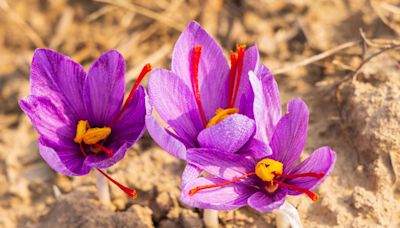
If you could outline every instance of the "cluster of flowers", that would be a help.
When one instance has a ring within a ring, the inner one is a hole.
[[[151,136],[161,147],[174,156],[187,161],[181,180],[182,193],[181,200],[189,206],[207,209],[230,210],[247,205],[259,211],[270,211],[279,207],[284,203],[287,195],[305,194],[314,201],[319,197],[311,191],[327,178],[332,170],[337,156],[329,147],[318,148],[309,158],[297,164],[306,141],[309,113],[306,104],[298,98],[288,102],[286,114],[282,115],[280,98],[277,84],[267,67],[259,63],[259,55],[256,45],[248,48],[240,44],[230,55],[230,65],[226,60],[222,49],[212,37],[195,22],[191,22],[177,41],[172,55],[171,70],[160,68],[152,70],[149,64],[144,67],[124,103],[125,81],[125,60],[115,49],[105,53],[85,72],[83,67],[69,58],[49,49],[38,49],[34,55],[31,68],[31,95],[22,99],[19,104],[30,119],[39,135],[39,151],[44,160],[57,172],[70,176],[87,175],[92,168],[96,169],[132,198],[136,197],[135,191],[119,183],[102,170],[113,165],[122,159],[127,151],[142,135],[146,127]],[[150,70],[148,93],[139,83]]]

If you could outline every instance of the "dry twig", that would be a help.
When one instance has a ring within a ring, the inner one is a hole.
[[[288,64],[289,66],[280,69],[274,70],[272,70],[273,74],[275,75],[284,74],[294,70],[300,67],[303,67],[310,64],[324,59],[331,56],[332,55],[343,50],[353,47],[361,43],[361,41],[351,41],[353,42],[348,42],[340,45],[334,48],[329,50],[313,56],[305,59],[299,62],[295,63]]]

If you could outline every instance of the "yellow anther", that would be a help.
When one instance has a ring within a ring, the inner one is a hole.
[[[206,126],[206,128],[208,128],[216,124],[217,124],[226,118],[233,114],[239,113],[237,112],[240,111],[236,108],[232,108],[224,109],[218,108],[215,113],[216,115],[210,120]]]
[[[283,164],[280,162],[270,159],[263,159],[256,164],[255,172],[258,177],[264,181],[269,182],[271,182],[277,174],[282,174],[283,170]]]
[[[88,127],[89,129],[89,124],[87,120],[80,120],[77,125],[76,134],[75,139],[74,137],[74,142],[79,143],[81,143],[84,135],[87,131]]]
[[[88,129],[86,133],[83,136],[83,142],[88,145],[92,145],[97,143],[102,140],[106,139],[111,133],[111,128],[107,127],[104,127],[100,128],[92,128]]]

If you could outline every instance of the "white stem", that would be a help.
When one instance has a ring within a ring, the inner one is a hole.
[[[285,203],[278,209],[273,212],[276,214],[276,227],[279,228],[290,228],[288,227],[295,228],[300,228],[302,227],[299,215],[296,208],[294,206],[289,203],[285,201]]]
[[[109,190],[108,181],[105,176],[104,176],[99,172],[97,171],[95,172],[96,176],[96,183],[98,194],[99,199],[102,204],[103,202],[103,205],[107,206],[111,205],[110,194]],[[106,172],[105,169],[104,172]]]
[[[218,215],[218,211],[216,210],[209,209],[205,209],[203,215],[203,220],[207,228],[218,228],[219,226]]]

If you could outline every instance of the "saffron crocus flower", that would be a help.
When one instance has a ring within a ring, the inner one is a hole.
[[[266,139],[270,138],[269,143],[272,154],[265,150],[264,156],[257,157],[248,155],[244,156],[220,149],[210,148],[195,148],[189,149],[186,158],[188,162],[200,168],[213,176],[197,178],[185,185],[181,197],[182,201],[191,206],[207,209],[226,210],[231,210],[247,205],[259,211],[271,211],[281,206],[285,201],[286,195],[294,195],[305,194],[315,201],[319,198],[311,191],[327,178],[332,170],[336,159],[336,154],[328,147],[319,148],[307,159],[296,165],[306,141],[309,114],[307,106],[299,99],[289,101],[286,114],[281,117],[276,125],[271,124],[271,115],[267,112],[280,113],[280,107],[271,104],[281,103],[276,100],[278,91],[273,77],[265,67],[261,67],[257,75],[251,72],[250,78],[257,103],[254,114],[261,114],[261,107],[265,108],[264,119],[258,118],[258,129]]]
[[[68,176],[79,176],[88,174],[91,169],[95,168],[104,175],[113,183],[130,196],[135,197],[135,191],[122,185],[101,170],[112,166],[123,158],[128,148],[136,142],[143,134],[145,122],[145,92],[143,87],[139,86],[140,81],[150,69],[150,65],[146,65],[133,87],[129,96],[123,105],[125,86],[124,82],[125,62],[123,58],[117,51],[113,50],[107,52],[97,59],[86,73],[82,66],[64,55],[48,49],[37,49],[34,55],[31,67],[30,81],[31,85],[31,94],[19,101],[20,106],[30,119],[35,129],[39,134],[39,152],[42,157],[55,171]]]
[[[181,159],[186,159],[186,149],[193,148],[212,147],[216,141],[228,151],[257,151],[268,146],[262,142],[254,140],[255,128],[255,122],[253,118],[253,105],[254,97],[248,77],[249,70],[257,71],[258,65],[258,51],[255,45],[246,50],[244,45],[237,45],[237,52],[232,52],[230,68],[222,49],[214,39],[196,22],[191,22],[179,38],[174,48],[171,65],[173,70],[156,69],[151,73],[148,86],[149,94],[149,108],[146,123],[147,128],[152,137],[158,144],[172,155]],[[198,176],[201,170],[189,164],[186,168],[182,177],[183,185],[192,178]],[[153,108],[168,126],[164,128],[151,113]]]

